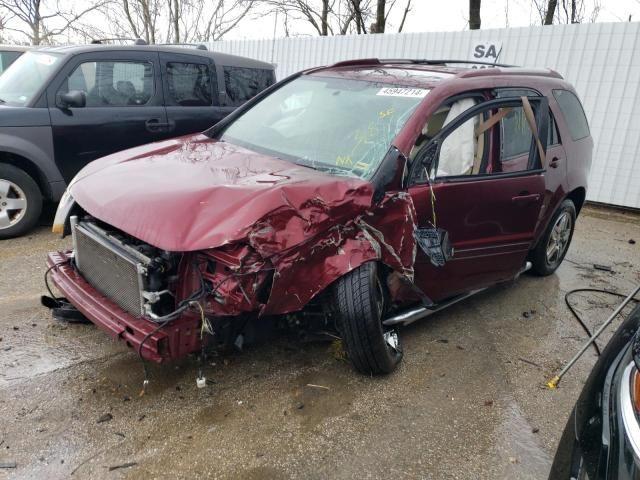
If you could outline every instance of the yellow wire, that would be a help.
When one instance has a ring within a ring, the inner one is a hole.
[[[201,326],[200,339],[202,340],[204,337],[205,332],[207,333],[211,333],[211,329],[206,318],[204,310],[200,303],[201,302],[192,302],[197,305],[200,311],[201,317]]]

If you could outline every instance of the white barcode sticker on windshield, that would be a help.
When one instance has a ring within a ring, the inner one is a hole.
[[[378,96],[386,96],[405,97],[422,98],[426,96],[429,91],[428,89],[414,88],[388,87],[385,87],[380,89],[377,93]]]

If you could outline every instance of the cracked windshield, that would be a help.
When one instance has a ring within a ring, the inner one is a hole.
[[[240,145],[255,151],[268,154],[316,169],[339,175],[351,176],[368,179],[373,175],[390,146],[393,139],[427,93],[427,89],[411,88],[367,81],[324,77],[307,77],[303,76],[282,87],[248,111],[225,130],[221,140]]]

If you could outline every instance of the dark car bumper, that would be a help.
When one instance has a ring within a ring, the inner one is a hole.
[[[633,360],[631,349],[633,339],[640,326],[640,306],[635,308],[615,333],[595,365],[571,414],[560,441],[549,476],[550,480],[568,480],[640,479],[640,462],[634,452],[624,426],[620,406],[620,387],[625,369]]]
[[[198,317],[187,313],[175,320],[165,329],[158,329],[158,324],[146,319],[133,316],[99,292],[83,278],[73,265],[71,251],[49,253],[47,263],[51,270],[51,277],[55,285],[71,303],[90,321],[113,337],[123,342],[138,353],[140,345],[144,341],[141,352],[144,358],[157,362],[179,358],[199,349],[200,345]]]

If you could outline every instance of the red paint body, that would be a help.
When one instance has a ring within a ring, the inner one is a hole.
[[[437,198],[438,227],[447,230],[456,253],[444,267],[435,267],[417,246],[413,232],[431,219],[430,186],[403,184],[401,171],[386,184],[382,198],[374,202],[374,186],[367,181],[327,174],[200,135],[189,136],[145,146],[108,156],[87,166],[69,188],[77,204],[91,216],[155,247],[172,252],[184,252],[177,295],[177,301],[194,291],[200,275],[221,288],[216,293],[225,303],[207,297],[203,303],[209,317],[234,316],[253,311],[260,316],[298,312],[335,280],[367,261],[380,261],[390,269],[388,287],[397,305],[406,305],[422,294],[435,301],[517,276],[558,204],[569,195],[583,200],[592,148],[591,137],[573,143],[551,91],[555,88],[574,90],[556,75],[497,69],[479,71],[431,66],[385,67],[387,74],[380,75],[375,65],[336,67],[311,71],[307,75],[341,76],[431,89],[392,143],[407,157],[426,121],[449,96],[478,90],[490,98],[494,87],[518,87],[535,89],[547,98],[563,143],[547,149],[547,163],[556,158],[558,167],[512,177],[469,178],[432,184]],[[92,321],[134,347],[154,326],[154,322],[128,314],[97,292],[69,265],[53,271],[55,285]],[[144,356],[156,361],[178,357],[199,347],[191,332],[198,327],[198,317],[189,311],[144,347]],[[50,254],[50,265],[66,258],[66,253]],[[268,279],[272,282],[265,301],[260,293]],[[519,201],[522,196],[536,197],[536,201]],[[222,282],[232,272],[239,275]]]

